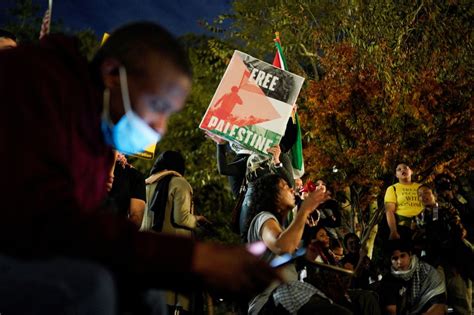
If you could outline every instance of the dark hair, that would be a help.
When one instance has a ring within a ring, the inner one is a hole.
[[[251,222],[256,215],[261,212],[267,211],[277,216],[280,221],[279,215],[276,211],[278,208],[278,198],[280,191],[279,182],[286,180],[278,174],[267,174],[258,178],[253,184],[253,189],[250,198],[250,206],[245,227],[245,233],[241,233],[246,236]]]
[[[147,22],[136,22],[121,27],[114,31],[99,50],[94,58],[93,63],[98,66],[107,58],[115,58],[122,63],[131,72],[135,72],[144,71],[145,65],[143,65],[144,56],[148,53],[153,53],[172,62],[175,66],[185,74],[191,77],[192,73],[191,67],[186,53],[176,38],[169,32],[158,24]]]
[[[345,249],[349,248],[347,246],[347,245],[350,238],[355,238],[359,240],[360,242],[360,239],[358,235],[354,233],[350,232],[351,233],[348,233],[344,236],[343,243]]]
[[[398,166],[403,164],[404,165],[405,165],[411,169],[412,170],[413,170],[411,166],[411,164],[406,161],[400,161],[396,163],[395,168],[395,173]]]
[[[437,192],[449,191],[453,189],[453,185],[452,185],[454,181],[452,177],[447,174],[443,173],[438,175],[437,175],[434,180],[434,182],[436,189]]]
[[[327,228],[323,225],[321,224],[319,224],[317,225],[311,229],[311,239],[314,239],[319,231],[323,229],[327,232],[326,233],[328,232]]]
[[[7,38],[11,39],[15,41],[17,40],[16,36],[12,33],[3,29],[0,29],[0,38]]]
[[[409,241],[401,239],[395,239],[393,240],[389,240],[386,247],[387,251],[387,252],[390,256],[395,250],[399,250],[401,252],[406,252],[410,254],[411,255],[413,249]]]
[[[185,172],[185,162],[183,156],[179,152],[175,151],[166,151],[158,156],[151,170],[150,175],[157,173],[164,170],[172,170],[177,172],[183,176]]]
[[[331,249],[342,248],[344,249],[339,239],[331,238],[330,239],[330,247]]]

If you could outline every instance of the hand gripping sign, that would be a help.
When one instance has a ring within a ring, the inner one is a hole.
[[[302,86],[304,78],[273,66],[239,51],[235,51],[224,75],[201,122],[200,128],[208,131],[226,140],[237,143],[245,148],[268,155],[267,149],[278,144],[285,132],[287,122]]]

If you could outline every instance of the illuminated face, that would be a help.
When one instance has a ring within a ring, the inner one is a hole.
[[[395,270],[400,271],[405,271],[409,269],[409,266],[411,261],[411,257],[409,253],[405,252],[400,252],[399,250],[395,250],[392,254],[391,259],[392,265]]]
[[[323,247],[329,247],[330,245],[329,237],[325,229],[323,228],[322,228],[316,233],[315,240],[320,243]]]
[[[333,249],[332,250],[332,251],[336,260],[336,261],[340,261],[344,256],[343,248],[341,247],[337,247]]]
[[[325,182],[321,180],[317,180],[316,183],[316,187],[319,189],[324,189],[325,192],[326,189],[326,184]]]
[[[436,200],[432,190],[426,187],[420,187],[418,190],[418,197],[424,207],[431,207],[436,205]]]
[[[184,106],[185,101],[191,89],[191,79],[166,60],[157,60],[157,58],[150,58],[146,74],[139,76],[130,73],[129,85],[130,97],[134,111],[148,124],[162,135],[166,132],[168,118],[174,113],[181,110]]]
[[[408,165],[401,163],[403,164],[399,164],[396,169],[396,177],[400,180],[402,180],[411,181],[411,177],[413,173],[413,172]]]
[[[184,106],[185,100],[191,89],[191,81],[190,77],[180,70],[170,61],[165,58],[158,58],[153,55],[145,55],[143,65],[141,70],[133,70],[126,69],[128,90],[132,109],[141,119],[161,135],[165,135],[168,120],[171,114],[181,110]],[[113,122],[117,122],[124,114],[124,107],[122,97],[122,90],[118,80],[118,76],[111,74],[105,77],[106,86],[110,89],[110,101],[111,107],[110,112]]]

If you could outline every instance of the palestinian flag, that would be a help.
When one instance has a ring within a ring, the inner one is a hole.
[[[301,178],[304,174],[304,165],[302,144],[302,140],[300,124],[298,115],[296,111],[293,111],[292,115],[293,123],[297,125],[297,138],[295,143],[291,149],[290,153],[293,169],[293,174],[294,178]],[[287,64],[285,58],[283,54],[280,40],[278,32],[275,32],[276,38],[274,39],[276,50],[276,54],[273,61],[273,66],[280,68],[288,72]]]
[[[278,144],[285,133],[287,124],[304,81],[304,78],[274,66],[240,51],[234,51],[232,58],[203,118],[199,127],[219,137],[238,144],[246,149],[265,155],[269,155],[268,148]]]

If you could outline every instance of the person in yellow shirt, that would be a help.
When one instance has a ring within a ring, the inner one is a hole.
[[[423,208],[417,196],[417,190],[420,185],[421,184],[412,182],[412,176],[413,172],[408,165],[404,163],[401,163],[397,165],[395,174],[399,181],[399,182],[388,187],[386,191],[384,200],[385,206],[385,211],[388,225],[390,230],[389,239],[407,239],[411,238],[411,227],[412,218],[416,217],[421,212]]]

